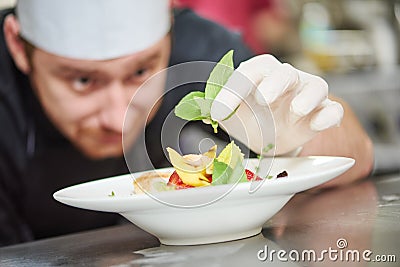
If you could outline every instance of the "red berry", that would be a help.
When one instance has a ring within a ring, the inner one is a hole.
[[[181,179],[175,170],[171,175],[168,182],[168,185],[177,185],[183,183]]]
[[[183,182],[175,170],[171,175],[167,184],[168,185],[174,185],[176,189],[181,189],[192,188],[193,186],[185,184]]]
[[[245,171],[247,178],[248,181],[252,181],[254,177],[254,173],[247,169],[245,169]],[[262,178],[258,176],[257,176],[255,180],[258,181],[262,180]]]
[[[206,174],[205,176],[210,184],[211,182],[212,184],[212,175]]]

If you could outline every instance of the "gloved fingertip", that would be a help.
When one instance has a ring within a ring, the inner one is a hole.
[[[314,108],[313,106],[308,103],[303,103],[297,100],[299,99],[295,98],[291,103],[290,105],[290,109],[291,113],[297,115],[295,116],[301,117],[305,116],[311,112],[312,108]]]
[[[324,108],[319,112],[315,115],[311,121],[310,126],[311,130],[316,131],[321,131],[332,127],[339,126],[342,120],[344,113],[343,107],[338,103],[336,102],[331,102],[333,103]]]

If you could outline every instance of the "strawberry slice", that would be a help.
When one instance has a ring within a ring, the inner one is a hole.
[[[185,184],[183,182],[175,170],[171,175],[167,184],[168,185],[174,185],[177,190],[181,189],[192,188],[193,186]]]
[[[252,181],[254,177],[254,173],[247,169],[245,169],[245,171],[247,178],[248,181]],[[262,177],[257,176],[255,180],[258,181],[264,180],[261,178]]]
[[[212,175],[208,174],[205,175],[205,176],[210,184],[211,182],[212,184]]]

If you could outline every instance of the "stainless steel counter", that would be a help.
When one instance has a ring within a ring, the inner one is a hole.
[[[337,189],[317,192],[306,192],[296,195],[283,209],[264,225],[262,233],[254,237],[241,240],[217,244],[194,246],[168,246],[160,245],[157,239],[149,234],[130,224],[32,242],[0,249],[0,266],[250,266],[388,266],[400,266],[400,174],[390,176],[374,177],[357,184]],[[213,227],[211,221],[209,227]]]

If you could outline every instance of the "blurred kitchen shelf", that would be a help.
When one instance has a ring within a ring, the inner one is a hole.
[[[372,139],[374,143],[375,153],[375,173],[381,173],[400,172],[400,67],[384,69],[371,69],[339,74],[330,74],[325,76],[330,88],[330,92],[337,96],[342,98],[349,103]]]

